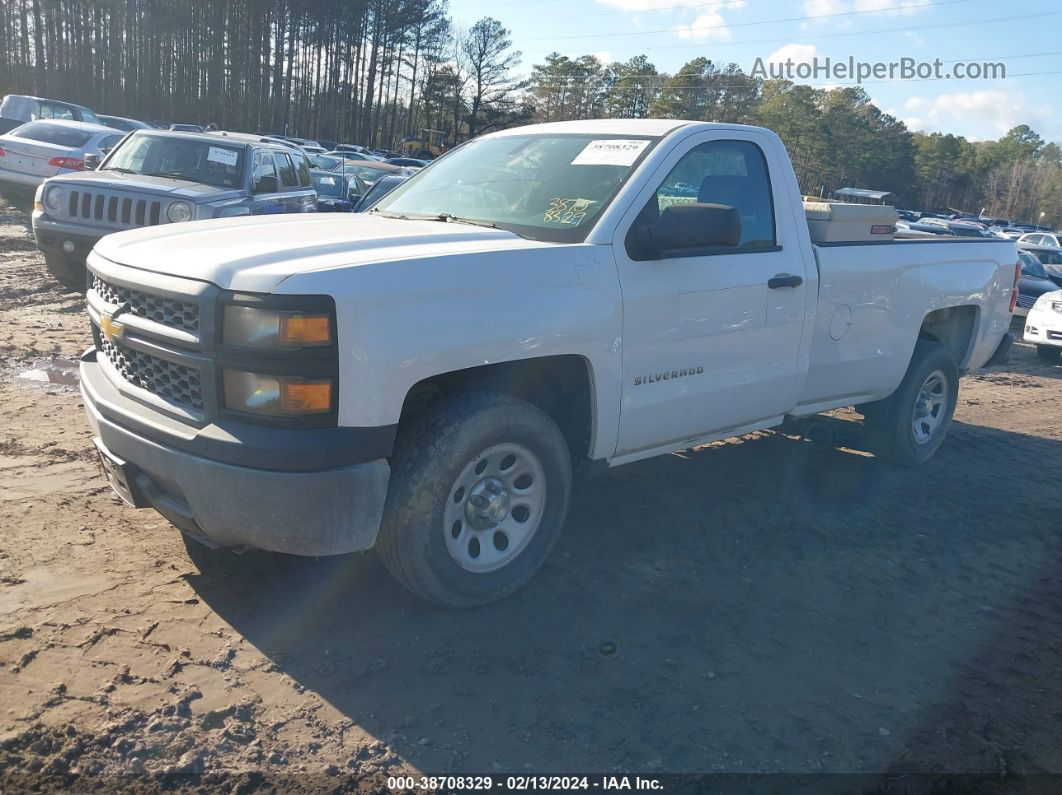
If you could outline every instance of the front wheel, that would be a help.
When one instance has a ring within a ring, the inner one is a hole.
[[[376,550],[385,565],[402,585],[424,599],[445,607],[468,607],[493,602],[517,590],[538,571],[559,536],[567,514],[572,484],[571,455],[562,433],[550,417],[530,403],[505,394],[477,391],[444,398],[400,430],[392,463],[392,475]]]
[[[921,339],[917,344],[906,374],[897,390],[887,399],[879,403],[875,410],[865,415],[875,453],[887,461],[906,466],[924,463],[939,449],[950,426],[957,402],[958,386],[958,370],[953,356],[947,348],[939,343]]]
[[[1052,363],[1058,362],[1062,353],[1062,347],[1042,345],[1037,345],[1036,348],[1037,355],[1041,360]]]

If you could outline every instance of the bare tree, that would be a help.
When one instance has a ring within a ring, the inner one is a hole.
[[[512,80],[511,72],[520,62],[520,53],[512,50],[510,31],[499,21],[490,17],[483,17],[471,27],[461,41],[461,48],[467,60],[470,86],[469,113],[467,122],[469,138],[500,125],[501,120],[517,105],[514,92],[517,87]]]

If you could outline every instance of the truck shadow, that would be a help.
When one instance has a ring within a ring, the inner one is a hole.
[[[993,688],[1007,692],[1017,707],[1035,697],[1056,704],[1062,697],[1057,647],[1036,681],[994,651],[994,633],[1007,631],[1005,605],[1025,602],[1059,561],[1057,494],[1042,484],[1046,470],[1062,471],[1062,442],[959,423],[936,458],[923,469],[891,469],[856,448],[825,449],[778,434],[766,433],[630,465],[581,485],[564,534],[547,566],[525,590],[500,603],[471,611],[447,612],[426,606],[395,585],[372,554],[313,560],[267,555],[195,555],[201,572],[188,580],[205,601],[285,672],[424,772],[722,771],[733,772],[881,772],[896,764],[927,727],[935,708],[976,689],[980,700],[963,708],[990,710]],[[1058,612],[1026,605],[1019,632],[1058,635]],[[1020,727],[1041,735],[1043,753],[1055,754],[1056,721]],[[954,748],[940,746],[942,757],[922,760],[941,770],[970,760]],[[859,423],[833,419],[842,446],[859,441]],[[1014,726],[1003,722],[995,730],[1005,745]]]

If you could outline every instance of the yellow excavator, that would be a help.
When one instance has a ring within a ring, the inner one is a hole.
[[[445,132],[437,130],[423,129],[419,135],[403,138],[400,144],[400,150],[404,156],[421,159],[432,159],[438,157],[446,151]]]

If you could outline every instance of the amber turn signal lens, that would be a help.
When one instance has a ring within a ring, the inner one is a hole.
[[[328,345],[331,341],[330,316],[323,315],[281,314],[278,339],[282,344],[295,345]]]
[[[331,408],[332,398],[332,380],[295,382],[280,380],[280,401],[282,412],[292,414],[304,414],[328,412]]]
[[[224,406],[229,410],[277,417],[310,415],[330,413],[334,407],[334,379],[308,379],[299,377],[268,374],[259,374],[226,368],[223,372]]]

